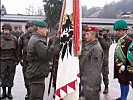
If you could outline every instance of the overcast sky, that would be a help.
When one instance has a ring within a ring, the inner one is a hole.
[[[28,8],[30,4],[31,5],[33,6],[35,10],[39,7],[41,7],[42,9],[43,3],[42,1],[44,0],[1,0],[1,4],[5,4],[4,5],[6,9],[8,14],[15,14],[20,13],[21,14],[25,14],[26,12],[25,8]],[[109,3],[113,1],[117,2],[121,0],[81,0],[82,5],[87,5],[87,8],[90,8],[94,6],[95,7],[103,7],[104,5]]]

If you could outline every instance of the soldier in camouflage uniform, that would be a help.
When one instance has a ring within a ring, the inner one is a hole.
[[[128,36],[132,38],[133,40],[133,26],[132,29],[131,29],[129,34],[128,32]]]
[[[46,36],[48,31],[47,27],[48,27],[47,23],[43,21],[36,21],[35,24],[36,28],[37,27],[35,32],[32,35],[28,43],[27,53],[29,62],[29,65],[26,72],[27,78],[29,79],[30,87],[30,99],[28,100],[43,100],[43,98],[45,87],[45,78],[48,77],[49,71],[50,71],[49,62],[54,54],[55,54],[55,52],[59,51],[60,44],[60,40],[59,38],[55,38],[55,40],[52,44],[51,46],[47,46],[47,42],[45,36]]]
[[[51,69],[52,72],[51,71],[52,74],[53,79],[53,83],[54,91],[53,98],[55,98],[56,82],[57,75],[58,65],[59,55],[59,51],[55,53],[51,60],[52,64],[51,62],[52,66],[51,64],[52,68],[51,67],[52,71]],[[52,45],[53,39],[54,41],[55,36],[51,36],[49,40],[48,46]],[[55,31],[56,31],[55,35],[57,35],[59,24],[58,22],[55,27]]]
[[[20,62],[22,66],[24,79],[26,90],[27,88],[27,93],[25,97],[25,99],[29,99],[30,90],[29,89],[29,82],[26,76],[26,70],[28,66],[27,50],[27,48],[28,42],[32,34],[33,30],[33,22],[27,22],[26,26],[24,27],[28,30],[27,31],[26,33],[21,35],[18,41],[18,49],[19,53],[18,51],[18,57]]]
[[[100,94],[99,96],[100,91],[101,81],[101,72],[103,61],[103,51],[101,46],[97,38],[99,30],[97,27],[88,27],[84,30],[86,30],[86,34],[85,36],[87,41],[87,45],[86,43],[83,54],[84,55],[80,62],[81,72],[80,70],[81,74],[81,81],[83,84],[83,91],[85,99],[86,100],[100,100]]]
[[[104,56],[102,70],[103,80],[105,87],[104,91],[103,92],[104,94],[108,93],[108,88],[109,80],[108,76],[109,72],[108,60],[109,56],[109,50],[111,42],[110,37],[109,39],[108,32],[110,30],[104,29],[106,28],[101,28],[98,36],[98,39],[101,45],[104,52]]]
[[[17,37],[18,40],[19,38],[23,33],[24,32],[21,32],[17,31],[13,31],[10,33]]]
[[[0,43],[0,48],[1,54],[0,58],[1,68],[1,85],[3,90],[3,94],[1,95],[1,99],[3,99],[7,97],[9,98],[7,99],[12,99],[13,97],[11,91],[12,88],[14,84],[13,83],[15,73],[16,65],[18,64],[17,57],[17,39],[14,35],[10,34],[11,32],[12,26],[11,28],[10,24],[5,23],[2,27],[3,33],[0,37],[1,42]],[[6,95],[6,87],[8,87],[8,91]]]

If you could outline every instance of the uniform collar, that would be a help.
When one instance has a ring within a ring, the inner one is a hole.
[[[30,38],[32,35],[32,33],[27,32],[27,36]]]
[[[45,36],[41,36],[39,33],[35,32],[33,32],[32,35],[36,35],[37,36],[43,40],[47,41],[46,40],[46,37]]]
[[[85,47],[86,50],[88,50],[93,46],[98,43],[98,39],[97,39],[92,42],[88,42]]]
[[[8,35],[2,34],[2,37],[7,40],[11,40],[11,34]]]

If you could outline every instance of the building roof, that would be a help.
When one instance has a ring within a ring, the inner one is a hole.
[[[29,15],[15,14],[7,14],[5,15],[0,15],[1,19],[1,21],[7,21],[22,22],[32,21],[41,20],[45,20],[46,17],[42,15]],[[91,24],[106,25],[113,25],[114,24],[116,20],[120,20],[118,19],[112,19],[98,18],[82,18],[82,23],[85,24]],[[127,23],[129,25],[133,26],[133,19],[124,19]]]
[[[15,14],[4,14],[6,15],[1,15],[0,18],[1,16],[1,21],[9,21],[22,22],[32,21],[41,20],[45,20],[45,16],[41,15],[29,15]]]
[[[98,18],[82,18],[82,23],[85,24],[97,24],[101,25],[99,24],[104,25],[113,25],[114,24],[116,20],[121,20],[119,19],[112,19]],[[128,25],[132,25],[133,27],[133,19],[124,19],[127,23]]]
[[[89,17],[98,18],[102,10],[99,10],[97,11],[89,16]]]
[[[129,15],[133,14],[133,12],[124,12],[120,15]]]

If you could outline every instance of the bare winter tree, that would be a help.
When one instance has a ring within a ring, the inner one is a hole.
[[[40,7],[37,7],[39,8],[35,11],[35,15],[43,15],[44,10]]]
[[[44,10],[40,7],[37,8],[38,9],[33,9],[36,7],[34,7],[31,5],[30,5],[26,8],[25,8],[27,16],[28,15],[43,15]]]

